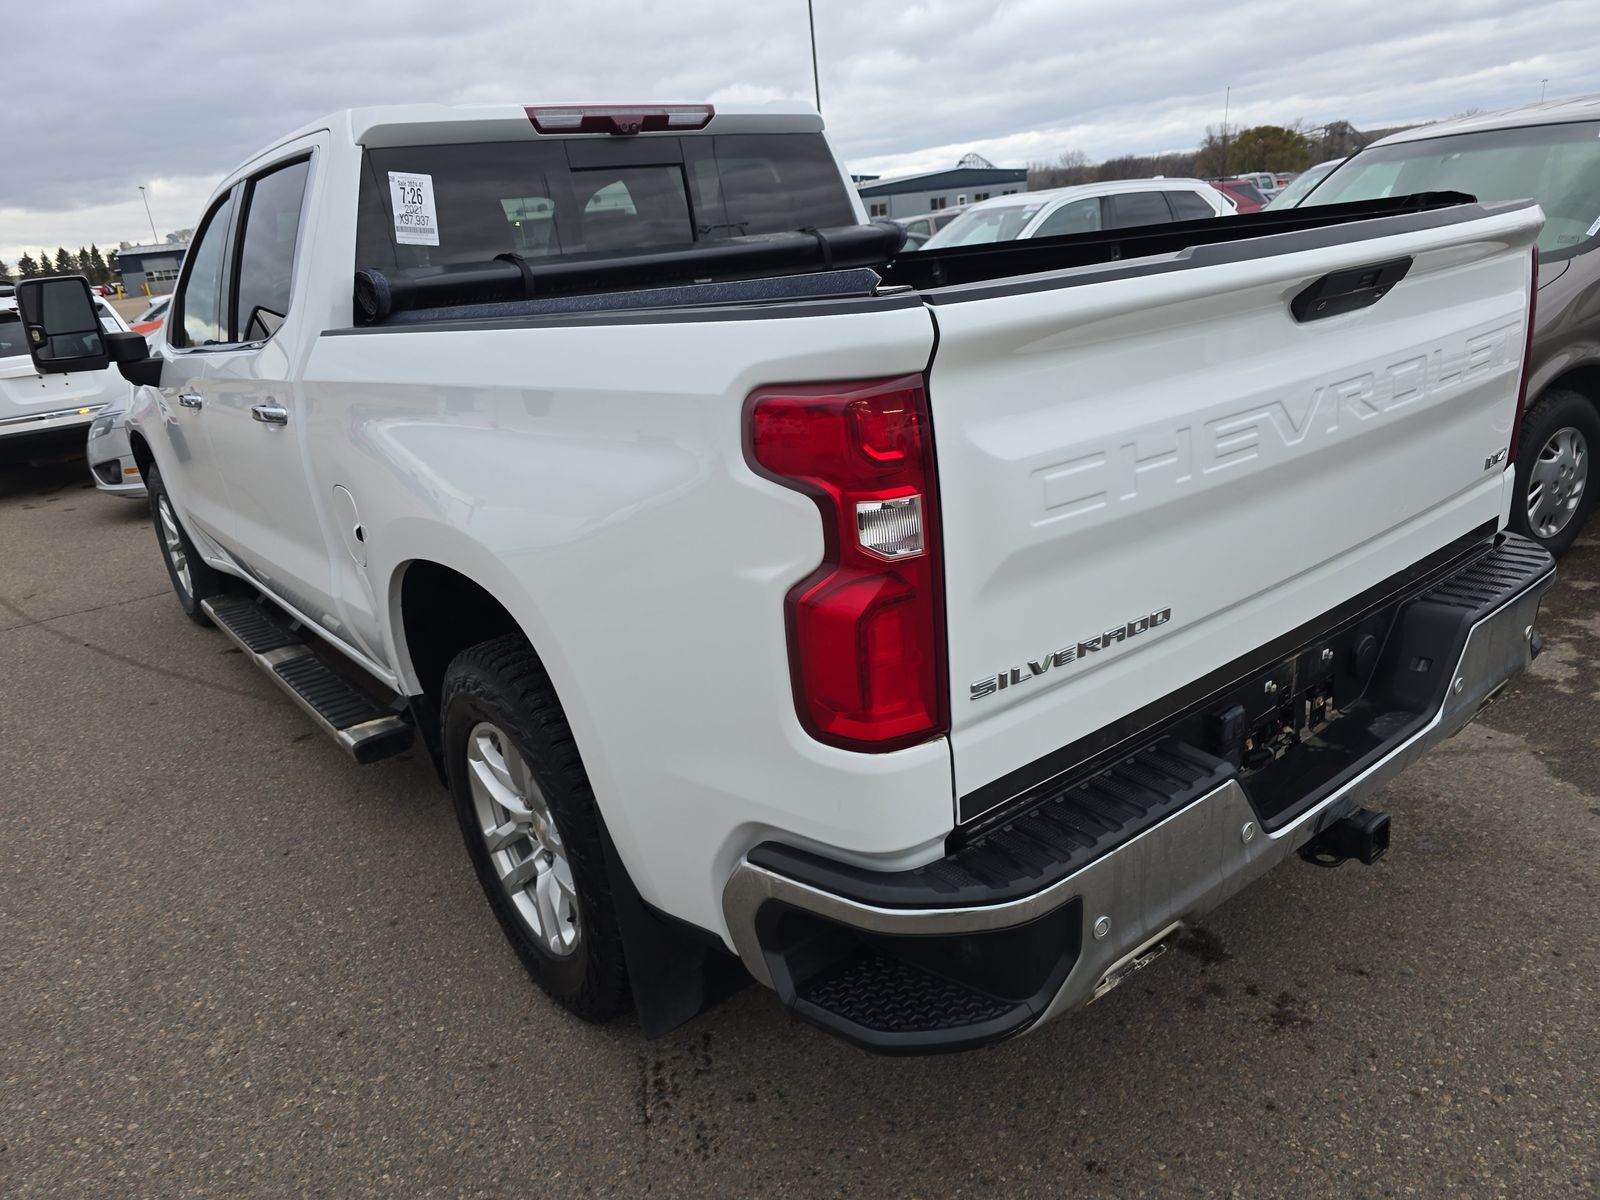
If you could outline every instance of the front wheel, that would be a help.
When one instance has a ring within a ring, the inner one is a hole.
[[[146,491],[160,550],[175,593],[186,615],[199,624],[210,624],[200,605],[200,601],[221,594],[225,589],[224,578],[201,559],[177,515],[158,469],[152,464],[146,473]]]
[[[462,651],[446,671],[440,705],[447,780],[468,852],[491,907],[528,973],[550,996],[586,1020],[601,1022],[625,1010],[631,1002],[618,920],[612,899],[594,798],[574,742],[550,681],[526,640],[511,634]]]

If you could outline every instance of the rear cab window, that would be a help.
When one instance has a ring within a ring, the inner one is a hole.
[[[356,254],[356,269],[397,269],[481,263],[511,252],[531,260],[686,248],[700,242],[857,223],[856,211],[834,158],[821,134],[723,134],[686,137],[580,138],[368,148],[364,154]],[[395,178],[421,182],[422,210],[432,209],[432,225],[424,234],[397,236]]]

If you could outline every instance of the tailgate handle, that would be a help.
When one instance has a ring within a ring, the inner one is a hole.
[[[1289,305],[1296,320],[1303,323],[1355,311],[1375,304],[1408,273],[1413,261],[1409,256],[1327,274],[1308,286],[1295,296]]]

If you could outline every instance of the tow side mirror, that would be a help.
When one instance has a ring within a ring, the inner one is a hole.
[[[30,356],[39,374],[100,371],[107,368],[110,358],[95,302],[87,279],[81,275],[21,280],[16,286],[16,299]]]
[[[113,333],[106,336],[111,358],[118,366],[119,371],[125,379],[134,384],[160,388],[164,361],[159,355],[151,355],[144,335],[133,333]]]

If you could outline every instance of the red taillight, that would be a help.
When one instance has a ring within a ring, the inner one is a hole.
[[[1517,456],[1520,433],[1527,404],[1527,399],[1532,367],[1532,354],[1536,314],[1539,268],[1538,247],[1534,246],[1531,252],[1531,266],[1532,278],[1527,315],[1524,353],[1517,405],[1513,421],[1507,456],[1508,464],[1514,466]]]
[[[801,724],[820,741],[856,750],[890,751],[940,735],[948,728],[938,509],[932,439],[925,390],[920,375],[892,379],[758,388],[747,407],[750,460],[764,475],[813,497],[823,517],[824,549],[821,566],[787,593],[786,610],[793,688]]]
[[[708,105],[629,106],[625,105],[579,105],[575,106],[526,106],[525,111],[535,130],[542,134],[602,133],[627,136],[639,133],[696,130],[704,128],[714,117],[714,108]]]

